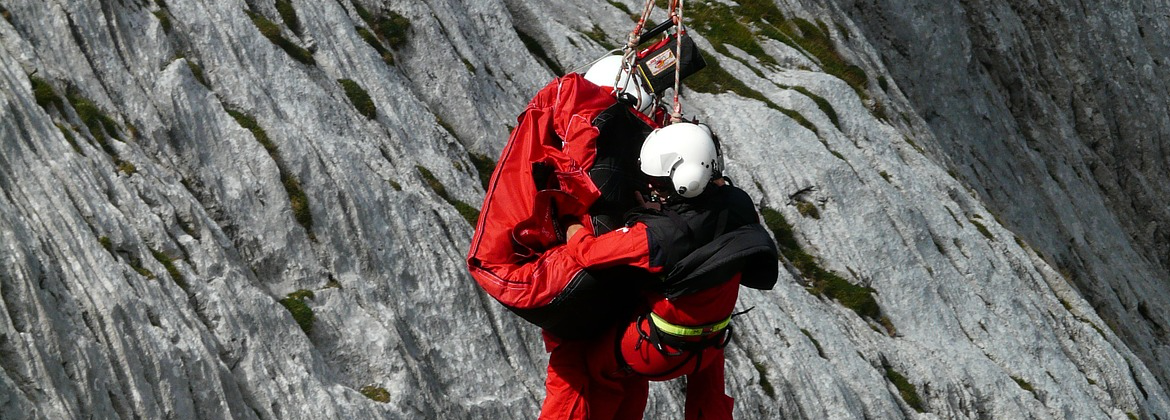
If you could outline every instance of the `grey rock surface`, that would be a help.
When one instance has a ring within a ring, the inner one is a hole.
[[[482,293],[464,270],[463,258],[474,229],[468,219],[484,197],[475,156],[497,157],[522,106],[556,73],[584,65],[624,39],[634,1],[527,2],[516,0],[440,1],[2,0],[0,4],[0,397],[0,418],[534,419],[543,395],[545,354],[537,331]],[[765,208],[790,222],[796,243],[822,268],[849,283],[871,288],[881,316],[861,316],[841,301],[808,291],[810,273],[785,270],[773,291],[744,290],[735,341],[728,350],[728,393],[736,398],[736,418],[835,419],[1170,419],[1166,225],[1168,109],[1165,4],[1109,2],[1092,11],[1072,2],[836,1],[778,0],[785,23],[742,16],[757,45],[730,43],[692,19],[697,40],[732,86],[684,91],[684,111],[711,122],[724,139],[730,176]],[[844,82],[839,66],[804,43],[765,34],[765,26],[823,34],[836,55],[865,74],[860,84]],[[654,384],[646,418],[681,418],[683,382]],[[366,92],[376,110],[373,114],[346,87],[350,80]],[[295,316],[309,308],[312,329],[299,326]],[[399,40],[386,22],[409,21]],[[734,1],[709,1],[691,8],[734,6]]]

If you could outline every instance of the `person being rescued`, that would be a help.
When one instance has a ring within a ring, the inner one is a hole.
[[[645,290],[646,305],[640,315],[586,345],[582,353],[589,379],[584,385],[563,395],[548,395],[540,418],[641,419],[648,396],[648,381],[664,381],[687,375],[685,419],[731,419],[733,399],[724,394],[724,349],[732,334],[731,322],[741,280],[746,274],[752,282],[776,280],[776,247],[762,227],[752,199],[721,176],[721,159],[716,142],[707,127],[689,123],[676,123],[651,133],[640,150],[640,168],[646,179],[650,196],[628,214],[627,226],[598,236],[579,223],[568,226],[566,250],[585,269],[603,269],[621,265],[636,267],[658,276]],[[550,355],[550,371],[561,366],[560,354]],[[575,358],[568,363],[581,363],[583,358]]]
[[[575,419],[642,418],[649,380],[663,380],[690,373],[687,410],[689,418],[707,418],[716,413],[730,414],[731,400],[722,393],[723,373],[722,348],[730,336],[730,316],[740,285],[769,290],[776,280],[777,264],[775,245],[759,223],[750,197],[718,177],[720,160],[689,158],[680,153],[675,161],[661,160],[683,150],[663,152],[653,177],[657,197],[646,201],[637,191],[648,184],[641,174],[638,157],[652,138],[667,140],[697,127],[712,145],[711,134],[698,125],[678,123],[646,136],[664,123],[663,112],[656,112],[636,81],[609,60],[594,66],[603,76],[570,74],[552,81],[535,96],[520,118],[491,178],[467,258],[469,272],[484,290],[511,311],[542,328],[550,361],[541,419]]]

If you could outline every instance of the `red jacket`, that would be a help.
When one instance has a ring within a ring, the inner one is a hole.
[[[492,175],[467,257],[468,268],[472,276],[487,293],[512,310],[546,307],[584,267],[566,253],[563,245],[557,245],[560,219],[568,218],[591,226],[588,210],[601,194],[587,173],[594,163],[599,131],[593,124],[596,117],[617,103],[609,88],[598,87],[574,73],[552,81],[537,94],[517,120],[519,124],[513,131]],[[549,174],[541,190],[533,180],[543,173]]]

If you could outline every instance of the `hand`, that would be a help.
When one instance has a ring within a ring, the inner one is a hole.
[[[566,230],[566,238],[572,238],[578,230],[583,229],[583,224],[575,223],[568,226]]]
[[[661,204],[657,202],[653,201],[646,201],[642,193],[635,193],[636,202],[640,207],[647,208],[655,210],[661,210]]]

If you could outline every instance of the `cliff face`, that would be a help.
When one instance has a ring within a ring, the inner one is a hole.
[[[545,359],[538,332],[477,290],[462,262],[483,193],[478,169],[497,155],[526,100],[556,74],[584,65],[624,38],[635,2],[414,1],[0,1],[0,298],[0,418],[533,418],[539,410]],[[687,2],[693,32],[713,65],[684,92],[684,111],[711,122],[724,140],[731,177],[757,200],[792,263],[772,292],[743,291],[740,306],[757,308],[736,321],[736,340],[728,350],[728,387],[739,418],[1170,418],[1168,392],[1166,206],[1167,81],[1159,76],[1167,61],[1165,7],[1107,4],[1098,12],[1056,2],[1010,7],[978,1]],[[653,386],[649,417],[681,416],[681,382]]]

